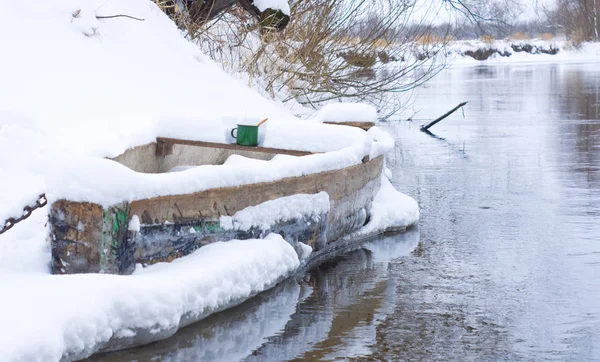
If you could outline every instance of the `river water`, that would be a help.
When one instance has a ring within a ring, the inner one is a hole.
[[[422,211],[420,225],[403,235],[382,238],[311,272],[301,281],[290,280],[236,308],[189,327],[167,340],[132,350],[94,357],[94,361],[189,361],[388,360],[600,360],[600,63],[588,64],[486,66],[447,69],[416,93],[414,108],[421,110],[411,122],[384,123],[380,125],[397,138],[396,148],[386,160],[394,174],[394,186],[418,200]],[[462,116],[460,111],[432,128],[436,138],[419,132],[420,119],[434,119],[462,101],[469,101]]]

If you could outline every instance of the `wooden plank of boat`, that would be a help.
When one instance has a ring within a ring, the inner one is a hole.
[[[324,122],[322,123],[329,124],[338,125],[342,125],[360,128],[366,131],[375,126],[375,122],[336,122]]]
[[[157,144],[162,146],[157,147],[157,156],[162,156],[169,155],[172,150],[172,145],[176,144],[202,147],[206,147],[226,149],[274,154],[283,154],[295,156],[303,156],[313,154],[313,152],[294,150],[254,146],[243,146],[235,144],[221,143],[209,142],[192,140],[178,139],[173,138],[157,137]]]
[[[211,242],[238,239],[261,238],[263,233],[276,232],[285,235],[286,240],[302,242],[314,247],[316,251],[363,226],[369,215],[373,197],[379,188],[380,179],[383,168],[383,155],[365,162],[336,170],[280,179],[276,181],[211,189],[183,195],[162,196],[122,203],[105,208],[100,205],[59,199],[51,205],[50,213],[52,256],[52,273],[59,274],[98,272],[117,274],[131,274],[136,263],[150,264],[162,261],[169,261],[186,255]],[[274,224],[269,230],[232,231],[221,226],[221,216],[230,216],[243,209],[285,196],[300,194],[317,194],[322,191],[327,192],[330,200],[330,208],[327,214],[319,215],[318,222],[304,218]],[[142,221],[140,231],[128,231],[128,221],[136,214]]]

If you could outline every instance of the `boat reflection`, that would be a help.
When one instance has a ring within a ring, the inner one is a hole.
[[[360,249],[350,253],[310,271],[299,280],[289,280],[233,309],[214,315],[198,323],[183,329],[169,339],[139,348],[91,357],[90,361],[112,361],[116,362],[135,361],[275,361],[299,359],[335,359],[341,351],[345,357],[370,355],[369,345],[375,344],[375,331],[380,321],[393,311],[397,297],[393,278],[388,278],[388,267],[390,262],[410,253],[419,243],[419,232],[416,227],[403,234],[384,237],[366,244]]]

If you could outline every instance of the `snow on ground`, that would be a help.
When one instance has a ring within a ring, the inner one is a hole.
[[[5,273],[41,273],[48,274],[50,271],[50,244],[46,241],[47,233],[47,229],[45,225],[47,221],[47,207],[35,212],[26,220],[16,225],[11,229],[0,236],[0,274]],[[0,299],[0,311],[2,308],[4,299]],[[0,290],[2,290],[2,283],[0,280]]]
[[[371,105],[359,103],[332,103],[324,106],[320,109],[315,118],[317,120],[323,122],[339,123],[346,122],[371,122],[375,123],[377,120],[377,109]]]
[[[0,0],[0,40],[10,52],[0,59],[0,154],[9,156],[0,159],[0,168],[18,169],[24,173],[22,195],[0,206],[0,215],[20,213],[21,201],[36,196],[25,184],[35,178],[46,185],[49,202],[60,198],[109,204],[162,195],[180,194],[218,186],[232,186],[340,168],[359,163],[363,156],[371,153],[372,136],[359,129],[301,121],[279,105],[266,99],[227,75],[192,44],[183,39],[178,29],[152,2],[145,0],[65,0],[57,3],[40,0],[25,2]],[[159,136],[219,142],[232,142],[230,131],[238,123],[258,122],[267,116],[269,120],[264,126],[263,146],[329,153],[290,160],[286,165],[262,169],[246,169],[209,166],[205,168],[165,175],[139,174],[103,158],[115,156],[134,146],[154,141]],[[94,16],[125,14],[145,19],[141,21],[124,18],[98,19]],[[5,180],[0,178],[0,191],[10,189]]]
[[[184,38],[174,24],[149,0],[35,0],[25,1],[0,0],[0,42],[6,51],[0,59],[0,220],[21,214],[23,205],[32,203],[41,191],[46,191],[50,202],[62,197],[105,205],[162,195],[181,194],[210,188],[261,182],[359,164],[364,155],[377,156],[394,147],[390,137],[378,130],[367,131],[298,120],[279,103],[270,102],[228,75]],[[0,361],[59,360],[64,353],[83,356],[92,352],[114,335],[135,338],[136,328],[146,328],[157,332],[174,330],[185,313],[205,313],[265,290],[299,266],[298,254],[279,236],[272,235],[264,239],[212,244],[168,265],[154,265],[126,277],[100,274],[53,276],[48,274],[50,251],[47,241],[46,210],[41,210],[0,237],[0,288],[3,296],[0,306]],[[303,157],[279,157],[261,164],[235,164],[196,167],[165,174],[152,175],[136,173],[103,157],[114,157],[131,147],[154,141],[157,136],[232,143],[229,132],[237,124],[267,118],[263,131],[262,146],[327,152]],[[125,18],[99,19],[95,17],[123,14],[145,19],[141,21]],[[314,207],[324,207],[324,197],[319,195]],[[132,222],[131,229],[139,228],[138,222]],[[311,250],[302,250],[304,258]],[[252,216],[241,220],[252,222]]]
[[[249,230],[253,227],[257,227],[263,230],[267,230],[278,222],[284,222],[290,220],[303,218],[303,217],[318,221],[321,215],[328,213],[330,208],[329,195],[325,192],[321,192],[317,194],[299,194],[280,198],[262,203],[255,206],[251,206],[239,211],[232,216],[221,216],[220,220],[220,224],[224,229]]]
[[[96,274],[56,276],[33,273],[0,273],[0,281],[3,296],[0,317],[2,324],[0,331],[0,361],[58,361],[64,353],[74,356],[81,356],[91,353],[114,335],[132,337],[138,328],[151,330],[155,333],[176,328],[182,316],[188,314],[204,314],[269,288],[295,270],[300,263],[293,247],[278,235],[273,234],[262,240],[246,240],[211,244],[184,258],[138,270],[130,277]]]
[[[20,169],[8,168],[0,168],[0,174],[2,178],[0,189],[0,205],[11,205],[11,207],[0,207],[0,229],[5,225],[5,220],[11,217],[21,217],[24,205],[34,206],[37,200],[39,195],[43,194],[45,190],[44,182],[33,175]]]
[[[318,152],[347,150],[334,155],[318,157],[312,169],[341,167],[361,161],[358,153],[368,154],[364,147],[370,137],[360,130],[300,121],[280,105],[266,99],[227,75],[192,44],[183,39],[178,29],[152,2],[145,0],[67,0],[56,2],[41,0],[22,2],[0,0],[0,41],[9,51],[0,60],[0,154],[9,156],[0,158],[0,168],[18,168],[47,184],[50,198],[77,196],[82,200],[94,193],[98,184],[117,187],[129,180],[136,185],[149,184],[154,191],[145,194],[172,194],[181,180],[175,179],[168,191],[152,185],[154,181],[129,171],[101,158],[116,156],[131,147],[151,142],[158,136],[174,137],[219,142],[231,142],[230,131],[236,124],[268,117],[263,146],[304,150]],[[57,190],[52,186],[69,184],[71,178],[81,180],[88,177],[96,178],[89,183],[75,182],[60,189],[78,188],[75,195]],[[141,21],[124,18],[98,19],[94,16],[125,14],[145,19]],[[8,189],[3,177],[0,181],[0,190]],[[239,184],[252,181],[236,176]],[[298,168],[310,173],[301,160]],[[134,198],[130,187],[127,199]],[[171,183],[160,177],[158,183]],[[99,194],[95,199],[102,199],[105,194]],[[211,187],[204,183],[198,187]]]
[[[257,7],[260,11],[264,11],[268,9],[279,10],[286,15],[290,15],[290,7],[287,0],[253,0],[253,5]]]

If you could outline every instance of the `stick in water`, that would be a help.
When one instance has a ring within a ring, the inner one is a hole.
[[[428,131],[428,129],[447,117],[453,113],[460,108],[467,104],[469,102],[463,102],[445,114],[438,118],[433,121],[427,125],[421,127],[421,131]]]
[[[260,126],[268,120],[268,118],[266,118],[260,122],[257,126],[258,128]]]

